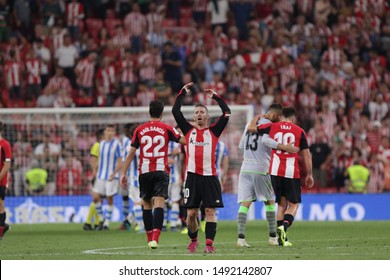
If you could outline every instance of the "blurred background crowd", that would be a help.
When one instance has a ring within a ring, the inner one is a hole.
[[[231,104],[252,104],[256,113],[262,113],[274,102],[296,107],[299,113],[299,123],[307,133],[313,158],[313,168],[317,192],[345,192],[345,169],[354,164],[362,164],[371,170],[366,192],[374,193],[390,190],[390,115],[389,111],[390,91],[390,1],[380,0],[276,0],[196,0],[192,1],[104,0],[89,1],[85,0],[0,0],[0,106],[6,108],[20,108],[43,107],[47,108],[84,107],[146,106],[155,98],[163,100],[166,105],[172,105],[176,94],[185,83],[194,81],[192,95],[187,97],[185,104],[190,105],[199,102],[209,104],[203,93],[203,88],[213,88]],[[50,141],[44,138],[32,143],[30,135],[21,130],[17,140],[31,144],[30,149],[37,149],[39,142]],[[57,157],[71,157],[75,152],[58,147],[53,153]],[[58,158],[52,161],[52,170],[60,170]],[[57,139],[55,145],[68,145],[64,139]],[[21,145],[14,141],[14,151],[16,156]]]

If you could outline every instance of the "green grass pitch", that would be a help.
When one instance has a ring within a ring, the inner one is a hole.
[[[200,245],[196,254],[189,254],[185,251],[188,241],[188,236],[177,232],[163,232],[160,238],[160,245],[158,249],[152,251],[147,247],[145,234],[139,234],[133,231],[119,231],[117,223],[111,223],[111,230],[98,232],[93,231],[89,232],[83,231],[81,224],[53,224],[13,225],[0,242],[0,260],[126,260],[130,259],[147,260],[242,260],[246,259],[257,260],[390,260],[390,222],[381,221],[369,222],[310,222],[296,221],[288,233],[289,240],[293,243],[294,247],[273,247],[268,245],[267,225],[265,221],[250,221],[247,226],[246,241],[253,246],[249,248],[236,248],[237,228],[235,221],[220,221],[218,225],[218,229],[215,244],[217,254],[203,255],[204,241],[204,232],[199,232]]]

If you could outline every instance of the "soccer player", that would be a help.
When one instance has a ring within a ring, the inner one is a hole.
[[[99,152],[100,142],[103,140],[104,136],[104,129],[100,129],[96,131],[96,141],[92,146],[90,150],[90,161],[89,161],[92,171],[92,181],[94,185],[96,178],[98,166]],[[92,201],[89,207],[86,221],[83,226],[83,229],[87,231],[92,230],[92,219],[94,218],[95,227],[97,228],[99,226],[100,222],[99,217],[96,212],[95,203]]]
[[[100,220],[97,230],[109,229],[109,222],[111,219],[114,206],[114,202],[113,200],[114,196],[118,191],[118,181],[119,177],[118,174],[122,166],[122,151],[120,142],[114,138],[115,134],[115,126],[109,123],[104,130],[104,140],[100,142],[98,166],[98,170],[95,183],[93,189],[93,201]],[[106,215],[103,217],[102,200],[102,196],[106,197],[108,205],[108,209]]]
[[[219,138],[227,124],[231,113],[230,109],[223,99],[213,90],[207,88],[205,91],[208,96],[218,102],[221,109],[222,113],[217,122],[210,126],[208,124],[209,117],[207,107],[202,104],[195,105],[194,116],[193,114],[194,126],[186,120],[181,111],[181,106],[186,93],[188,93],[192,83],[187,83],[181,90],[177,96],[172,110],[175,120],[182,131],[186,139],[186,160],[187,174],[184,192],[184,204],[187,209],[187,223],[188,235],[191,241],[187,248],[190,253],[195,253],[198,245],[198,215],[199,207],[202,202],[205,207],[206,217],[206,226],[205,230],[206,240],[205,253],[215,253],[215,248],[213,245],[217,229],[216,208],[223,207],[221,185],[216,173],[216,158],[215,151]]]
[[[237,246],[242,247],[251,247],[245,240],[245,232],[247,220],[247,214],[252,203],[257,200],[264,201],[266,217],[268,223],[269,235],[269,244],[274,246],[279,245],[276,235],[276,210],[273,190],[270,176],[268,172],[270,163],[271,148],[262,144],[262,137],[257,132],[253,133],[249,132],[245,129],[239,144],[239,148],[243,151],[243,162],[240,171],[238,185],[238,202],[240,206],[238,212],[237,218],[238,230],[238,235]],[[258,124],[264,124],[279,121],[282,111],[282,106],[279,104],[271,104],[263,118],[259,115],[254,118],[251,123],[248,123],[247,127],[253,122],[255,126]],[[270,138],[274,143],[274,148],[291,150],[289,152],[298,152],[300,148],[279,144]]]
[[[121,228],[123,227],[130,231],[131,227],[131,224],[136,224],[135,229],[139,232],[143,232],[142,206],[140,196],[138,177],[139,150],[137,150],[133,160],[126,174],[128,178],[128,184],[127,188],[120,188],[118,193],[121,193],[123,200],[123,214],[125,218],[124,222],[122,223]],[[131,140],[134,132],[137,126],[132,124],[126,124],[124,128],[124,136],[122,139],[122,146],[124,151],[123,158],[124,163],[126,159],[131,147]],[[129,211],[129,198],[133,201],[132,212]]]
[[[127,178],[126,173],[130,165],[134,158],[136,150],[140,148],[139,178],[140,192],[143,208],[143,218],[148,244],[151,249],[156,249],[158,246],[159,238],[163,224],[164,210],[164,203],[168,196],[169,175],[168,152],[168,144],[170,140],[177,142],[185,143],[185,140],[175,128],[166,124],[161,121],[164,106],[160,100],[150,101],[149,110],[151,120],[139,126],[134,132],[130,150],[122,169],[120,181],[122,187],[127,187]]]
[[[292,224],[301,202],[301,186],[300,173],[298,159],[298,153],[292,154],[278,150],[273,149],[272,151],[269,171],[276,198],[278,204],[277,215],[277,230],[279,237],[280,245],[285,246],[292,246],[291,242],[287,240],[287,230]],[[308,146],[306,134],[303,129],[295,124],[297,116],[296,110],[292,107],[285,107],[282,111],[282,122],[271,123],[258,126],[257,130],[260,135],[267,134],[279,143],[286,145],[292,144],[300,149],[300,153],[302,156],[307,174],[305,180],[305,184],[308,188],[312,188],[314,184],[312,173],[312,161],[310,151]],[[263,143],[267,144],[264,140],[267,138],[263,137]],[[253,126],[247,130],[252,131]]]
[[[12,150],[9,142],[4,138],[3,138],[1,134],[4,126],[0,120],[0,239],[1,241],[4,235],[9,229],[9,225],[5,223],[6,219],[6,213],[4,203],[5,199],[5,195],[7,187],[8,174],[11,164],[12,154]]]
[[[168,203],[169,205],[166,210],[170,210],[165,212],[164,222],[169,220],[170,226],[171,231],[178,231],[178,227],[180,205],[182,184],[181,179],[180,160],[181,148],[181,144],[171,141],[169,143],[168,152],[169,156],[168,161],[170,165],[170,180],[168,189],[169,199]]]

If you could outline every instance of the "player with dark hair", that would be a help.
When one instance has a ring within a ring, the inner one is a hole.
[[[9,228],[9,225],[5,223],[6,219],[6,213],[4,203],[5,199],[5,195],[7,187],[8,174],[11,164],[12,154],[12,150],[9,142],[4,138],[2,136],[3,127],[4,127],[3,123],[0,120],[0,241]]]
[[[293,154],[283,151],[273,149],[272,152],[269,172],[271,176],[272,185],[274,189],[278,205],[277,218],[277,229],[279,237],[280,245],[285,246],[292,246],[291,242],[287,240],[287,230],[292,224],[301,202],[301,184],[298,157],[298,153]],[[268,134],[269,137],[284,145],[289,145],[293,144],[295,147],[299,147],[305,166],[307,174],[305,180],[305,184],[308,188],[312,188],[314,184],[312,173],[312,161],[305,131],[300,127],[295,124],[297,116],[296,110],[292,107],[285,107],[282,111],[282,121],[275,123],[262,124],[257,127],[257,130],[260,135]],[[256,131],[256,128],[252,126],[247,130],[252,131]],[[263,136],[263,143],[269,145],[265,140]]]
[[[98,167],[96,179],[93,189],[93,201],[95,204],[96,211],[99,215],[100,223],[96,230],[102,230],[109,229],[109,223],[111,219],[114,208],[114,197],[118,190],[119,178],[118,174],[122,166],[122,151],[120,142],[115,137],[115,126],[111,124],[107,124],[104,130],[104,140],[100,142],[99,153]],[[103,214],[102,199],[105,195],[106,196],[108,207],[105,215]]]
[[[268,243],[272,246],[279,245],[276,235],[276,211],[274,195],[270,176],[268,172],[270,163],[271,149],[262,143],[262,138],[267,136],[273,144],[272,148],[282,149],[286,149],[291,152],[298,152],[299,148],[283,145],[270,138],[268,135],[260,136],[257,132],[253,133],[247,131],[247,127],[270,123],[279,121],[282,113],[282,106],[279,104],[271,104],[264,116],[258,115],[249,123],[245,129],[239,144],[239,148],[243,151],[243,162],[240,171],[238,185],[238,202],[240,205],[237,216],[238,234],[237,246],[242,247],[250,247],[245,240],[245,231],[247,219],[247,214],[252,203],[257,200],[264,201],[266,218],[268,224],[269,236]]]
[[[218,178],[216,168],[216,148],[219,138],[227,124],[231,113],[230,109],[223,99],[212,89],[205,90],[209,97],[217,101],[222,111],[222,113],[217,122],[210,126],[208,124],[209,117],[207,107],[202,104],[196,104],[193,117],[194,123],[192,124],[186,120],[181,111],[181,106],[186,93],[188,93],[192,83],[188,83],[182,89],[177,96],[172,112],[176,121],[186,138],[186,162],[187,174],[184,192],[184,204],[187,209],[187,223],[188,235],[191,241],[187,248],[190,253],[195,253],[198,245],[198,213],[201,202],[205,206],[206,220],[206,225],[205,230],[206,240],[205,253],[215,253],[215,249],[213,245],[217,229],[216,208],[223,207],[221,184]]]
[[[159,238],[163,224],[164,212],[164,203],[168,196],[169,175],[168,150],[168,144],[170,140],[177,142],[185,143],[185,140],[175,128],[162,122],[161,120],[164,107],[161,101],[155,100],[150,102],[149,108],[150,120],[138,127],[134,132],[130,150],[122,169],[120,182],[122,187],[127,188],[127,178],[126,173],[130,165],[133,160],[137,149],[140,148],[139,176],[140,196],[142,200],[143,210],[143,220],[148,242],[148,246],[152,249],[156,249],[158,246]]]

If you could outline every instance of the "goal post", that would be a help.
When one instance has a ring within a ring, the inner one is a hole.
[[[114,124],[116,128],[116,135],[119,139],[123,132],[124,125],[128,123],[140,124],[149,120],[149,107],[106,107],[104,108],[42,108],[20,109],[1,109],[0,114],[0,119],[4,124],[2,136],[10,142],[13,152],[13,158],[9,175],[7,194],[8,203],[6,207],[10,207],[9,199],[18,198],[22,199],[15,203],[15,207],[27,208],[39,201],[43,204],[54,199],[56,206],[76,202],[83,197],[89,197],[92,186],[89,162],[90,147],[96,142],[95,132],[109,124]],[[232,113],[229,122],[220,139],[225,142],[229,151],[229,167],[227,183],[222,187],[225,194],[236,194],[238,175],[242,160],[242,154],[237,147],[246,123],[254,117],[254,110],[252,105],[231,105],[230,108]],[[42,168],[48,172],[47,187],[40,192],[31,192],[26,183],[26,172],[35,167]],[[165,106],[162,121],[174,126],[176,123],[171,112],[172,107]],[[221,115],[221,109],[217,106],[207,106],[212,123]],[[193,119],[194,106],[183,106],[182,111],[185,117],[189,120]],[[75,174],[70,176],[68,172],[62,173],[68,164],[77,169]],[[41,148],[45,141],[50,143],[47,151]],[[41,222],[52,221],[52,218],[45,218]],[[68,209],[68,217],[72,211]],[[19,222],[26,222],[24,218]],[[68,184],[74,184],[70,188]]]

